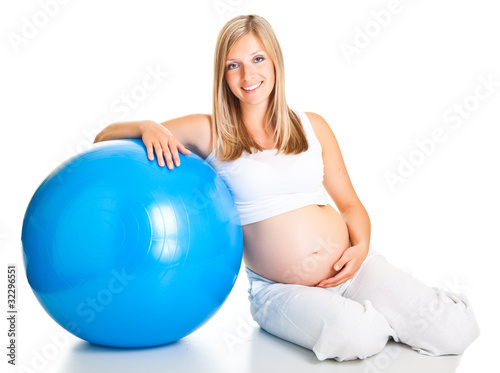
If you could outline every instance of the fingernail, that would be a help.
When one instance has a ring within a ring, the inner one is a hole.
[[[180,165],[180,161],[175,161],[175,165],[178,166]]]
[[[338,271],[339,270],[339,266],[337,265],[333,268]]]

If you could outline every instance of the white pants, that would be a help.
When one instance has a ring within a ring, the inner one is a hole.
[[[334,288],[322,288],[272,282],[245,268],[250,283],[249,296],[252,318],[267,332],[313,351],[319,360],[330,358],[340,361],[368,357],[381,351],[390,338],[408,345],[420,353],[433,356],[462,353],[479,335],[479,328],[468,300],[465,295],[454,294],[437,288],[431,288],[416,280],[412,275],[393,266],[380,254],[371,251],[352,279]]]

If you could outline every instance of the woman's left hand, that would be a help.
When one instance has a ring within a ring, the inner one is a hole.
[[[315,286],[320,287],[334,287],[339,285],[352,278],[368,255],[369,248],[364,245],[354,245],[345,250],[341,258],[332,267],[339,272],[332,277],[321,281]]]

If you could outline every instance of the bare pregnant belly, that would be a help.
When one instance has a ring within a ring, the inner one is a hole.
[[[314,286],[322,280],[330,277],[337,273],[333,268],[333,264],[340,258],[342,254],[349,246],[349,239],[347,227],[342,217],[332,206],[309,205],[259,222],[243,226],[244,250],[244,259],[245,265],[258,274],[275,282],[300,284],[310,286]]]

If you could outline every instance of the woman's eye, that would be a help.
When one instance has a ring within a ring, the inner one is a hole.
[[[256,57],[254,61],[256,62],[260,62],[264,60],[265,59],[261,56],[257,56],[259,57]]]
[[[233,69],[237,67],[237,64],[233,63],[232,63],[227,66],[228,70],[229,70]]]

